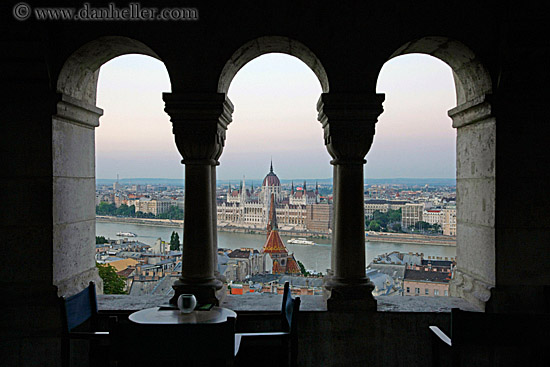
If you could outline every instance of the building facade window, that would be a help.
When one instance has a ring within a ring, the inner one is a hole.
[[[429,290],[427,287],[425,290],[425,295],[429,295]]]
[[[420,288],[415,288],[415,294],[419,295],[420,293]]]
[[[439,296],[439,290],[435,289],[434,292],[434,296]],[[447,292],[446,290],[445,292]]]

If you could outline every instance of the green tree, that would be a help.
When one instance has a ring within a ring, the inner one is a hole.
[[[135,214],[135,205],[129,206],[125,204],[121,204],[119,208],[116,209],[115,214],[115,215],[120,216],[129,217],[133,217]]]
[[[138,218],[149,218],[154,219],[155,217],[154,213],[146,212],[139,211],[135,213],[135,216]]]
[[[397,222],[401,222],[401,209],[397,210],[388,210],[388,212],[382,212],[378,210],[374,211],[372,220],[376,221],[379,224],[382,231],[387,231],[392,228],[393,228],[393,224]],[[369,227],[370,223],[366,221],[366,226]]]
[[[383,213],[377,210],[373,212],[373,220],[377,222],[380,226],[381,227],[386,227],[389,219],[388,214],[389,213]]]
[[[98,268],[99,275],[102,279],[104,284],[103,289],[104,294],[127,294],[124,290],[125,286],[125,282],[124,278],[120,276],[116,273],[116,269],[112,266],[108,264],[102,264],[96,263],[96,267]]]
[[[402,228],[401,223],[397,222],[392,224],[392,230],[396,232],[402,232]]]
[[[375,220],[372,220],[369,224],[369,230],[374,231],[380,231],[380,223]]]
[[[167,212],[163,213],[157,215],[157,218],[162,219],[171,219],[182,220],[183,218],[183,210],[175,206],[170,206],[169,210]]]
[[[298,265],[303,276],[308,276],[310,275],[305,268],[305,267],[301,261],[297,261]]]
[[[114,203],[100,202],[98,206],[96,206],[96,214],[101,215],[107,215],[111,216],[116,214],[115,213],[117,209]]]
[[[424,221],[419,221],[415,223],[414,228],[418,230],[423,231],[429,230],[433,227],[430,224]]]
[[[389,210],[388,213],[389,221],[390,223],[397,222],[401,222],[402,217],[401,210],[402,209],[397,209],[399,210]]]
[[[96,244],[103,244],[108,242],[104,236],[96,236]]]
[[[179,234],[175,231],[173,231],[171,235],[170,244],[170,250],[174,251],[178,251],[180,247],[180,245]]]

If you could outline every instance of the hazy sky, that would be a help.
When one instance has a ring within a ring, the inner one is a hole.
[[[262,179],[269,170],[269,162],[272,156],[275,171],[281,179],[326,178],[331,177],[330,157],[324,146],[321,126],[317,119],[316,103],[322,90],[314,73],[296,57],[280,54],[268,54],[251,61],[243,67],[232,81],[228,94],[235,107],[233,122],[229,125],[225,147],[218,170],[218,180],[238,179],[245,175],[248,179]],[[384,65],[379,76],[377,91],[386,94],[384,113],[380,116],[373,145],[367,157],[366,178],[425,177],[455,178],[455,147],[456,133],[446,112],[456,105],[452,72],[447,65],[435,58],[423,55],[406,55],[391,60]],[[183,178],[183,167],[173,139],[169,118],[163,110],[162,92],[170,90],[169,77],[162,62],[146,56],[128,55],[116,58],[102,66],[99,77],[97,103],[105,112],[96,131],[96,178],[116,178],[117,172],[122,178],[143,177]]]

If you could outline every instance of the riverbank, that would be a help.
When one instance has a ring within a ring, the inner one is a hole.
[[[433,236],[416,234],[398,233],[370,232],[366,237],[366,241],[371,242],[379,242],[428,245],[456,247],[456,236]],[[130,218],[124,217],[102,216],[97,215],[95,221],[106,223],[122,223],[138,225],[153,226],[175,228],[183,228],[183,220],[158,219],[144,218]],[[266,229],[233,226],[229,225],[218,226],[218,232],[253,234],[260,234],[264,235],[267,233]],[[310,232],[278,229],[282,236],[327,239],[331,239],[331,234],[316,232]]]
[[[279,233],[284,236],[295,237],[313,238],[330,239],[331,235],[326,233],[297,231],[278,229]],[[231,226],[218,226],[218,231],[221,232],[239,233],[256,234],[262,234],[267,235],[267,229],[250,228]]]
[[[96,215],[96,221],[106,223],[125,223],[139,225],[155,226],[168,227],[179,228],[183,228],[183,220],[158,219],[144,218],[114,217],[116,216],[104,216]]]
[[[456,247],[456,236],[428,235],[413,234],[401,233],[390,233],[378,232],[374,235],[371,231],[366,237],[366,241],[373,242],[386,242],[397,243],[420,244],[425,244],[441,246],[445,246]]]
[[[131,238],[153,246],[158,238],[169,242],[173,231],[177,231],[181,241],[183,237],[183,226],[177,228],[161,225],[149,225],[118,222],[98,222],[96,224],[96,235],[112,239],[119,239],[118,232],[131,232],[137,234],[137,238]],[[370,264],[377,256],[395,251],[406,253],[422,253],[426,256],[437,257],[456,257],[456,247],[413,243],[398,243],[374,241],[365,241],[365,263]],[[321,239],[308,238],[317,244],[313,246],[289,244],[286,242],[292,238],[305,237],[300,235],[292,236],[281,234],[282,239],[290,252],[294,253],[296,259],[300,260],[306,268],[324,273],[331,267],[331,239],[327,238]],[[219,231],[217,236],[218,247],[231,249],[248,248],[254,248],[261,252],[266,240],[266,235],[261,233],[251,234],[241,230],[241,232]]]
[[[130,218],[126,217],[104,216],[96,215],[96,221],[104,223],[125,223],[129,224],[153,226],[176,228],[183,228],[183,220],[158,219],[144,218]],[[226,225],[224,226],[218,226],[218,231],[222,232],[254,234],[267,234],[266,229],[251,228],[231,226]],[[280,229],[279,231],[282,235],[302,237],[321,238],[327,239],[331,237],[330,234],[314,232],[308,232],[284,230]]]

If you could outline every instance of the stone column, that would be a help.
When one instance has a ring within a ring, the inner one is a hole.
[[[457,265],[450,283],[450,295],[463,298],[480,309],[486,309],[486,304],[491,296],[491,290],[496,284],[496,271],[495,267],[496,253],[495,231],[496,197],[496,120],[494,113],[496,99],[491,95],[487,94],[468,101],[452,109],[448,113],[453,121],[453,127],[457,129],[457,174],[456,178],[457,196]],[[493,297],[491,301],[494,311],[497,307]],[[511,303],[506,299],[502,301],[505,307]],[[525,288],[522,284],[522,298],[525,294]],[[503,312],[501,308],[498,312]]]
[[[385,97],[381,94],[323,93],[320,98],[317,107],[319,113],[318,118],[324,129],[325,144],[329,153],[333,159],[330,164],[334,165],[333,206],[334,213],[332,249],[332,271],[324,285],[329,293],[327,303],[328,309],[336,311],[353,311],[376,310],[376,301],[372,295],[374,287],[366,275],[364,219],[364,181],[363,166],[366,162],[364,158],[371,146],[375,132],[375,125],[379,115],[383,112],[382,103]]]
[[[222,93],[165,93],[163,97],[166,106],[165,110],[171,117],[176,145],[183,158],[182,162],[185,166],[185,207],[182,262],[182,275],[174,284],[175,296],[169,301],[174,304],[181,293],[191,293],[195,295],[199,303],[212,303],[219,304],[219,294],[222,284],[215,274],[217,263],[217,253],[215,204],[215,170],[224,145],[226,127],[231,121],[233,106],[229,99]]]

